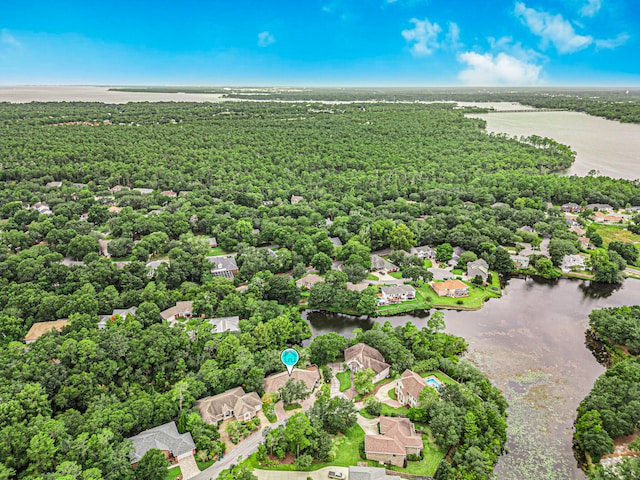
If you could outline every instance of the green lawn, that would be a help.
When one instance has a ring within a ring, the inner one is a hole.
[[[394,278],[397,279],[402,279],[402,272],[398,271],[396,272],[390,272],[389,275]]]
[[[596,231],[602,238],[605,246],[609,244],[611,241],[634,242],[640,242],[640,236],[632,233],[623,226],[609,225],[598,225],[594,223],[592,225]],[[636,248],[640,253],[640,244],[636,243]],[[635,264],[640,267],[640,258]]]
[[[430,476],[434,475],[446,452],[445,450],[438,447],[430,438],[431,436],[427,426],[422,428],[427,432],[422,435],[424,447],[423,456],[423,460],[415,462],[413,461],[409,461],[406,468],[392,467],[392,470],[416,475]]]
[[[364,432],[358,424],[354,424],[344,435],[332,437],[332,444],[331,453],[333,460],[326,462],[321,462],[313,463],[310,468],[303,471],[313,471],[330,466],[341,466],[345,467],[357,465],[360,460],[360,447],[364,441]],[[247,459],[248,465],[253,468],[268,470],[297,471],[296,466],[291,464],[283,465],[273,468],[259,467],[255,453]]]
[[[396,389],[392,389],[388,391],[388,395],[392,400],[396,400],[397,402],[397,396],[395,390]]]
[[[401,407],[397,408],[391,407],[383,403],[382,406],[381,411],[381,415],[384,416],[392,416],[393,414],[400,415],[404,415],[408,414],[409,410],[409,409],[405,407]]]
[[[167,472],[164,477],[164,480],[173,480],[179,475],[181,475],[181,471],[179,466],[175,467],[167,470]]]
[[[340,384],[340,391],[342,392],[350,388],[351,386],[350,371],[346,371],[336,374],[336,378],[339,380]]]
[[[376,281],[379,280],[379,276],[378,278],[377,276],[372,274],[368,274],[366,278],[366,280]]]
[[[452,269],[452,274],[457,275],[462,275],[464,273],[463,270],[459,269]]]
[[[213,247],[207,252],[206,256],[218,256],[225,255],[231,253],[225,251],[220,247]]]
[[[468,282],[462,282],[469,286],[469,296],[460,298],[442,297],[438,297],[431,287],[427,284],[423,285],[418,291],[425,297],[431,297],[434,307],[445,306],[469,308],[480,308],[486,299],[492,298],[496,298],[501,296],[499,291],[492,291],[490,287],[475,286]],[[498,275],[494,273],[492,277],[497,277]],[[463,303],[459,303],[460,299]]]
[[[427,259],[425,259],[424,262],[424,267],[427,268],[431,268],[432,266],[433,265],[431,260]]]

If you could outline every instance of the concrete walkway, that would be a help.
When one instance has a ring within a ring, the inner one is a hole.
[[[373,434],[371,435],[379,434],[378,424],[379,420],[378,418],[368,419],[364,417],[358,413],[357,416],[357,422],[364,431],[365,434]]]
[[[262,470],[256,469],[252,472],[257,476],[259,480],[305,480],[308,478],[315,480],[328,480],[328,471],[338,472],[342,473],[345,480],[348,479],[348,468],[344,467],[327,467],[311,472],[279,471]]]
[[[182,474],[183,480],[188,480],[192,478],[197,476],[200,472],[193,455],[189,455],[187,458],[179,459],[179,464]]]
[[[390,390],[394,390],[397,384],[397,380],[395,380],[386,384],[385,384],[380,387],[375,395],[376,398],[383,403],[389,406],[396,408],[402,407],[402,405],[396,400],[391,399],[388,394]]]

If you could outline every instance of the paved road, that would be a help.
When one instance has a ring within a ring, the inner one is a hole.
[[[222,460],[217,462],[194,477],[190,480],[215,480],[222,470],[227,469],[233,465],[237,464],[240,456],[244,459],[248,458],[251,454],[255,452],[263,439],[261,431],[254,433],[241,442],[228,454],[226,454]],[[270,425],[271,428],[276,428],[284,423],[287,419],[283,419]]]
[[[329,471],[339,472],[343,473],[345,480],[348,479],[348,468],[344,467],[327,467],[311,472],[281,471],[272,471],[255,469],[253,473],[257,476],[259,480],[305,480],[310,477],[314,480],[327,480]]]

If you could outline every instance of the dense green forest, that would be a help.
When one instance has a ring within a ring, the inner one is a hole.
[[[611,357],[614,363],[605,373],[598,378],[591,391],[580,404],[575,427],[574,442],[578,455],[583,458],[589,477],[594,480],[620,479],[627,480],[637,478],[640,471],[640,459],[631,457],[613,466],[604,467],[598,463],[603,455],[614,453],[614,440],[635,434],[640,416],[640,404],[638,400],[640,392],[640,363],[636,357],[638,345],[638,329],[640,325],[640,306],[625,307],[594,310],[590,315],[590,325],[597,338],[611,347],[620,347],[627,349],[629,353]],[[640,452],[640,441],[632,441],[626,446],[630,452]]]
[[[277,357],[284,346],[296,345],[305,357],[302,341],[310,337],[309,325],[301,318],[298,302],[303,294],[294,282],[312,265],[323,271],[335,260],[346,261],[346,272],[327,272],[331,294],[367,314],[375,297],[366,291],[345,293],[346,280],[362,276],[372,250],[426,245],[457,245],[489,260],[492,268],[505,259],[500,246],[535,240],[536,234],[519,230],[525,224],[552,238],[554,253],[575,249],[577,236],[568,230],[560,209],[549,209],[546,202],[608,203],[617,207],[640,204],[640,184],[603,177],[561,177],[549,174],[569,167],[575,155],[565,146],[537,137],[521,141],[485,133],[483,121],[468,118],[448,104],[360,104],[338,105],[232,102],[218,104],[145,103],[118,105],[83,103],[0,105],[0,448],[0,478],[43,479],[142,479],[142,469],[134,474],[129,465],[127,436],[187,414],[195,399],[241,385],[248,391],[260,391],[264,376],[283,368]],[[452,387],[446,397],[451,405],[413,413],[436,424],[441,446],[458,445],[438,478],[467,474],[469,478],[485,478],[503,447],[503,399],[478,372],[456,365],[461,343],[451,336],[407,328],[360,334],[400,368],[413,365],[405,353],[410,350],[416,363],[427,361],[460,380],[481,399]],[[185,300],[192,300],[194,317],[240,316],[240,334],[212,334],[205,321],[193,318],[184,329],[163,325],[159,312]],[[27,346],[20,342],[34,323],[68,317],[70,325]],[[234,279],[213,277],[208,256],[225,252],[235,252],[238,269]],[[219,433],[189,417],[188,426],[199,449],[216,452]],[[99,331],[98,316],[136,305],[136,317],[117,318]],[[335,247],[328,237],[337,237],[345,246]],[[213,250],[209,238],[215,237],[219,246]],[[470,430],[460,431],[460,419]]]

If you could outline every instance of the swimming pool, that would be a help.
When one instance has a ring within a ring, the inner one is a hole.
[[[425,380],[426,385],[436,389],[438,389],[440,388],[442,384],[441,383],[437,378],[433,377],[430,377]]]

